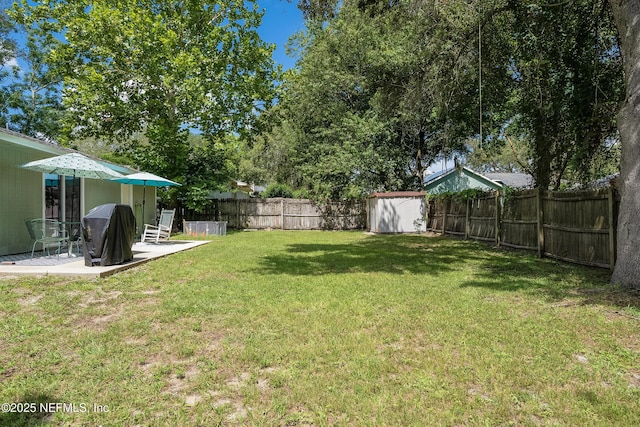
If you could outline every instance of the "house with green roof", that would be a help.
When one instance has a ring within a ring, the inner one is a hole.
[[[533,188],[533,178],[527,174],[519,173],[488,173],[484,175],[462,166],[455,167],[426,177],[424,184],[424,190],[429,194],[455,193],[469,189],[478,189],[486,191],[499,191],[507,187],[516,189]]]
[[[153,208],[145,210],[145,218],[140,217],[143,197],[143,187],[121,184],[106,180],[76,178],[45,174],[22,168],[19,166],[32,161],[74,152],[64,147],[0,128],[0,256],[24,252],[30,248],[30,237],[25,224],[25,219],[38,218],[47,218],[61,220],[73,218],[77,221],[94,207],[103,204],[110,203],[127,204],[133,208],[139,228],[143,223],[155,223],[155,212]],[[124,175],[136,172],[131,169],[100,160],[94,159],[104,165]],[[155,200],[155,188],[147,188],[147,200]]]

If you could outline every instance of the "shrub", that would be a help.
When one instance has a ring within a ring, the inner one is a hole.
[[[262,198],[273,198],[277,197],[288,198],[293,198],[293,191],[288,185],[284,184],[269,184],[265,190],[262,194]]]

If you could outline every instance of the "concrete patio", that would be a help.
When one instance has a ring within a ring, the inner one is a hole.
[[[122,264],[110,266],[85,266],[83,255],[69,256],[66,252],[60,255],[40,256],[31,259],[31,254],[20,254],[0,257],[0,277],[39,276],[60,276],[90,278],[105,277],[134,267],[155,259],[167,256],[171,254],[191,249],[209,242],[207,241],[194,241],[173,240],[156,244],[150,243],[135,243],[132,248],[134,256],[133,260]]]

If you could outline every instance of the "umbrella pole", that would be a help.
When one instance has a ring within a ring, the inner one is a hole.
[[[72,195],[71,214],[71,222],[74,222],[75,212],[74,212],[75,192],[76,191],[75,184],[75,169],[74,172],[72,180]]]
[[[146,181],[144,181],[143,188],[143,192],[142,211],[142,224],[146,223],[145,222],[144,214],[145,208],[146,190]]]

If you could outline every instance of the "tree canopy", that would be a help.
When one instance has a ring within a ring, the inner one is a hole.
[[[121,145],[137,135],[143,135],[147,141],[145,161],[138,165],[170,178],[184,181],[190,174],[187,161],[193,148],[187,138],[190,131],[200,134],[208,141],[218,143],[231,134],[243,135],[251,129],[258,115],[272,103],[273,85],[278,72],[271,57],[273,47],[263,42],[255,31],[262,16],[256,5],[234,0],[208,2],[193,0],[176,2],[155,0],[92,1],[84,0],[49,0],[37,2],[23,2],[13,8],[12,15],[19,23],[57,37],[57,43],[45,52],[46,64],[63,78],[62,103],[67,113],[63,119],[63,142],[85,137],[104,138]]]
[[[253,170],[276,151],[291,153],[294,158],[287,161],[289,183],[307,188],[320,197],[359,197],[372,191],[420,188],[425,170],[436,158],[456,155],[485,160],[490,165],[529,171],[540,187],[558,187],[566,176],[585,181],[595,178],[592,165],[606,158],[616,136],[614,113],[622,97],[621,61],[614,27],[606,4],[599,0],[579,0],[551,5],[526,4],[509,0],[488,0],[474,3],[429,1],[378,2],[379,1],[300,2],[307,18],[307,30],[292,41],[299,58],[297,70],[289,74],[283,86],[278,113],[272,116],[273,130],[252,147]],[[514,150],[510,140],[518,143],[518,161],[505,161],[504,155]],[[265,168],[267,179],[279,179]]]

